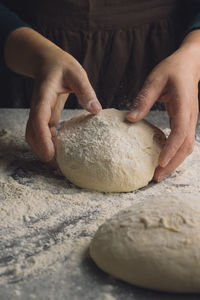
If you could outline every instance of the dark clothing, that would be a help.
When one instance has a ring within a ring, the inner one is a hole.
[[[2,61],[3,56],[3,53],[4,45],[9,34],[14,30],[19,27],[24,26],[29,26],[24,22],[14,13],[0,3],[0,58]]]
[[[135,97],[149,72],[162,60],[174,52],[184,37],[186,32],[200,27],[200,15],[192,22],[196,13],[200,11],[198,1],[165,0],[50,0],[19,1],[4,0],[3,3],[17,14],[23,21],[21,21],[14,16],[9,26],[5,25],[6,21],[1,19],[2,11],[6,14],[5,8],[0,7],[0,29],[5,32],[0,33],[2,37],[0,46],[1,52],[7,36],[16,23],[16,27],[25,26],[24,22],[30,25],[39,32],[76,58],[86,70],[91,83],[95,90],[100,101],[104,108],[111,107],[122,109],[130,108]],[[0,85],[1,101],[0,106],[9,107],[29,107],[30,98],[32,89],[32,80],[7,72],[2,68],[0,75]],[[69,108],[77,108],[80,107],[72,94],[65,105]],[[7,10],[8,17],[12,19],[12,14]]]

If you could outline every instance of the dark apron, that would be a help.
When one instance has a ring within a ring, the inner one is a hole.
[[[58,45],[77,59],[85,69],[98,97],[104,108],[111,107],[122,109],[127,109],[132,106],[133,100],[141,87],[146,77],[155,65],[175,51],[182,40],[190,18],[183,1],[175,0],[58,0],[10,1],[6,1],[8,6],[16,12],[20,17],[43,35]],[[0,76],[1,88],[1,99],[5,99],[4,107],[29,107],[33,81],[30,79],[3,72]],[[80,108],[74,95],[70,95],[65,108]]]

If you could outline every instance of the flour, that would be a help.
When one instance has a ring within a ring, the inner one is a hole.
[[[87,250],[93,236],[100,225],[117,212],[129,206],[137,199],[165,193],[177,193],[181,192],[194,193],[200,193],[200,184],[199,177],[200,163],[199,142],[196,142],[194,153],[166,180],[158,184],[151,184],[147,187],[131,193],[115,194],[105,194],[77,188],[63,178],[58,171],[51,169],[36,159],[25,142],[23,136],[24,132],[23,128],[19,127],[16,134],[6,129],[1,130],[0,139],[0,255],[0,284],[16,281],[48,271],[54,273],[58,266],[67,260],[74,274],[80,273],[80,264],[87,255]]]
[[[131,123],[125,120],[127,112],[114,109],[104,109],[98,115],[83,114],[71,119],[63,125],[58,134],[56,145],[56,159],[60,169],[65,176],[73,183],[80,187],[102,192],[130,192],[145,186],[152,180],[155,169],[158,165],[158,157],[165,143],[165,136],[161,130],[149,123],[143,120],[136,123]]]

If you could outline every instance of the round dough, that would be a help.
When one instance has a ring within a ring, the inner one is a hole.
[[[95,262],[101,269],[118,278],[138,286],[158,290],[172,292],[200,292],[200,201],[199,196],[194,196],[184,194],[177,196],[161,196],[151,197],[145,200],[136,201],[134,205],[114,216],[99,228],[90,246],[90,255]]]
[[[156,167],[158,164],[158,157],[165,141],[165,135],[157,128],[146,121],[141,121],[134,124],[124,120],[127,112],[114,109],[106,109],[95,115],[85,113],[73,118],[65,123],[58,133],[57,139],[56,156],[58,164],[62,172],[71,182],[80,187],[106,192],[129,192],[147,185],[152,178]]]

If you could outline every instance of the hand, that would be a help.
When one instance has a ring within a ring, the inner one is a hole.
[[[176,52],[161,62],[151,73],[146,80],[143,87],[137,96],[134,103],[132,111],[127,115],[127,119],[131,122],[135,122],[144,118],[151,108],[155,101],[160,101],[164,103],[169,116],[171,132],[167,140],[166,144],[161,152],[159,159],[159,165],[155,171],[154,175],[154,179],[158,182],[167,176],[181,164],[188,155],[192,153],[195,139],[195,130],[198,117],[198,84],[200,76],[200,65],[199,48],[200,43],[194,45],[189,38],[183,44]]]
[[[63,108],[69,93],[75,93],[82,107],[92,113],[97,113],[101,110],[101,106],[97,99],[94,91],[90,84],[86,73],[79,63],[70,55],[62,51],[56,51],[56,53],[52,53],[52,57],[48,55],[38,73],[39,73],[35,80],[35,84],[31,102],[31,109],[26,131],[26,138],[33,151],[38,155],[41,160],[45,162],[49,161],[53,158],[55,153],[54,144],[52,140],[56,133],[56,125],[60,118],[60,114]]]
[[[5,46],[5,59],[9,68],[18,73],[29,76],[34,78],[35,82],[31,102],[31,108],[26,130],[26,139],[34,152],[42,161],[47,162],[52,160],[55,153],[53,139],[56,134],[56,125],[60,118],[60,114],[68,97],[69,93],[75,93],[81,106],[90,112],[96,114],[101,110],[101,106],[89,81],[85,71],[79,63],[73,57],[33,30],[29,28],[19,28],[10,34]]]

